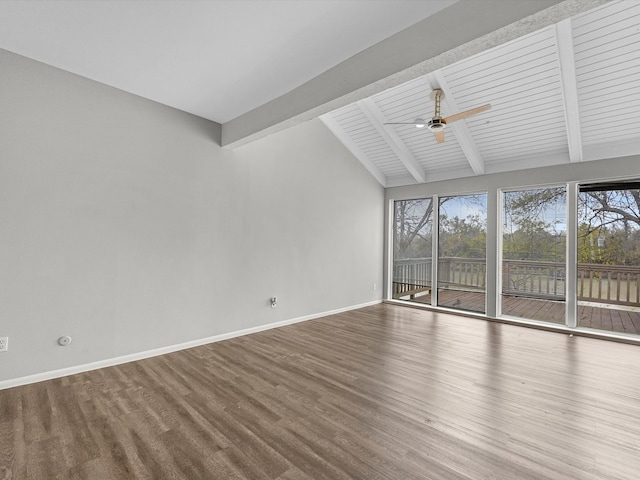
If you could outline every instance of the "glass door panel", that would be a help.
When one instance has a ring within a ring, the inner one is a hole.
[[[578,198],[578,251],[577,288],[578,306],[577,317],[578,326],[622,333],[640,334],[640,184],[636,182],[622,182],[615,184],[584,185],[580,187]]]
[[[482,313],[486,311],[485,289],[486,285],[486,221],[487,217],[486,194],[440,197],[438,208],[438,295],[437,305],[445,307]]]
[[[431,304],[432,270],[432,244],[433,210],[431,198],[396,201],[394,205],[394,239],[393,262],[392,298]]]
[[[566,313],[566,187],[561,187],[503,192],[502,272],[501,309],[502,315],[565,324]]]

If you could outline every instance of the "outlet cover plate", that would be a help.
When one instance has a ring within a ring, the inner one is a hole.
[[[0,352],[8,351],[8,337],[0,337]]]

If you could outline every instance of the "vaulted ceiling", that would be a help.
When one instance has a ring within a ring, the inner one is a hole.
[[[119,2],[108,0],[6,0],[0,1],[0,48],[16,53],[197,115],[222,123],[220,145],[234,148],[334,110],[473,55],[612,0],[299,0],[130,0]]]
[[[391,0],[289,1],[285,0],[149,1],[3,0],[0,4],[0,48],[14,52],[201,116],[223,123],[221,145],[232,148],[318,116],[385,187],[541,166],[640,153],[638,121],[640,105],[640,0]],[[491,110],[446,126],[444,143],[437,143],[428,129],[384,124],[388,122],[409,122],[434,115],[429,93],[435,86],[444,89],[443,116],[491,102]]]
[[[596,160],[640,153],[640,1],[624,0],[609,3],[480,53],[323,115],[321,119],[383,186],[397,186],[573,162]],[[413,125],[384,125],[389,122],[412,122],[418,118],[430,119],[435,109],[429,93],[439,87],[446,93],[441,107],[443,117],[489,103],[491,110],[446,125],[444,143],[438,143],[428,128],[417,128]]]

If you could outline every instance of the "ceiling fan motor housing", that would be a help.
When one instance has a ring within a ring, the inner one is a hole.
[[[427,126],[430,130],[435,132],[444,130],[445,126],[446,128],[446,123],[442,118],[438,117],[433,117],[427,124]]]

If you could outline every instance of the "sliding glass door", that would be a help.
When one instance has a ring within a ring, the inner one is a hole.
[[[640,335],[640,180],[586,184],[571,182],[565,185],[512,190],[496,190],[494,217],[488,219],[487,194],[444,195],[394,202],[392,298],[470,312],[487,313],[487,303],[491,314],[501,317],[619,333]],[[497,227],[492,245],[487,245],[487,220]],[[497,265],[487,265],[487,252],[494,248],[497,255]],[[490,284],[491,298],[487,299],[487,274],[497,282]]]
[[[432,240],[433,218],[433,206],[431,198],[396,201],[394,205],[394,236],[392,294],[392,298],[431,304],[432,272]]]
[[[502,201],[503,207],[501,307],[501,315],[564,324],[566,315],[566,187],[556,187],[504,192]]]
[[[578,302],[577,317],[578,326],[622,333],[640,333],[640,183],[618,183],[584,185],[580,187],[578,197],[578,245],[577,292]]]
[[[485,313],[486,261],[486,223],[487,217],[486,194],[476,194],[472,195],[448,196],[438,198],[438,282],[437,305],[445,307],[481,313]]]

